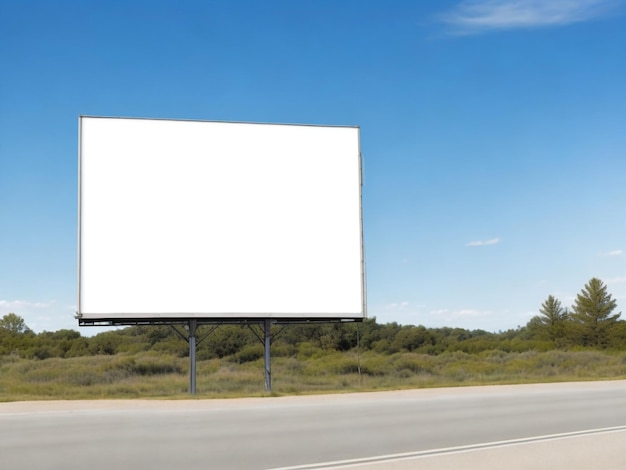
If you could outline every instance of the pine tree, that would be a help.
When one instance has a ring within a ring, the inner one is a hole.
[[[592,278],[577,296],[575,303],[572,308],[573,312],[571,316],[579,327],[583,345],[599,347],[606,346],[608,342],[609,330],[619,318],[622,313],[612,314],[618,304],[607,291],[607,288],[602,281],[596,278]]]
[[[557,299],[550,295],[542,305],[539,312],[544,316],[540,317],[540,322],[545,325],[553,326],[557,324],[567,318],[567,311],[561,307],[561,302]]]
[[[541,315],[536,316],[531,320],[537,329],[545,334],[546,337],[558,345],[562,345],[565,339],[565,330],[566,322],[569,317],[569,313],[567,309],[562,308],[560,301],[550,294],[547,299],[543,303],[539,311]]]

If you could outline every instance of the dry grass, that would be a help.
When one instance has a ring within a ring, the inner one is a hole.
[[[500,351],[489,351],[478,354],[469,354],[461,352],[445,353],[435,356],[412,353],[400,353],[389,355],[367,352],[361,355],[360,366],[355,352],[330,352],[313,354],[309,351],[297,357],[275,357],[272,364],[273,394],[277,395],[399,389],[448,386],[614,379],[626,378],[626,352],[562,351],[508,353]],[[133,355],[97,356],[60,359],[31,360],[10,356],[0,356],[0,401],[56,399],[133,398],[187,398],[189,383],[188,358],[142,352]],[[241,364],[235,357],[200,361],[197,365],[198,398],[256,396],[265,395],[263,361],[259,359]]]

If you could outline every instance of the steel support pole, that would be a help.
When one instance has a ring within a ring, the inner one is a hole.
[[[270,350],[271,340],[270,331],[271,327],[271,323],[270,319],[264,319],[264,343],[265,355],[264,353],[265,361],[265,385],[266,391],[271,392],[272,387],[271,380],[271,357]]]
[[[197,394],[196,393],[196,338],[197,320],[189,320],[189,336],[188,340],[189,346],[190,370],[190,378],[189,393],[193,395]]]

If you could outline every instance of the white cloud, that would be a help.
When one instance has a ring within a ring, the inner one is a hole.
[[[7,311],[6,313],[15,313],[17,314],[19,310],[28,309],[28,310],[35,309],[41,309],[50,307],[55,301],[41,302],[35,302],[23,300],[16,300],[10,301],[4,300],[0,300],[0,312]]]
[[[472,309],[460,309],[456,310],[442,309],[428,311],[428,315],[435,316],[447,320],[453,320],[465,318],[487,317],[491,315],[492,311]]]
[[[466,0],[461,2],[452,10],[440,15],[440,21],[448,25],[452,33],[460,35],[478,34],[484,32],[539,27],[558,26],[587,21],[600,17],[605,16],[615,8],[622,1],[610,0]]]
[[[492,238],[494,239],[485,240],[471,241],[466,244],[466,246],[470,247],[483,246],[494,245],[499,243],[501,239],[497,238]]]
[[[620,256],[624,254],[623,250],[619,249],[615,250],[613,250],[603,254],[605,255],[603,256]]]
[[[399,302],[388,304],[385,307],[386,310],[395,310],[395,311],[399,310],[403,310],[410,305],[408,301],[402,301],[400,302]]]
[[[492,313],[488,311],[482,311],[474,309],[462,309],[457,311],[453,312],[453,317],[457,318],[468,317],[479,317],[488,316]]]
[[[469,330],[502,331],[524,325],[538,312],[530,310],[518,311],[483,309],[463,307],[459,308],[428,308],[424,305],[415,305],[408,302],[397,302],[380,309],[374,314],[374,310],[370,310],[371,317],[375,317],[380,324],[395,322],[404,325],[423,325],[429,328],[439,328],[443,327],[462,328]],[[403,304],[407,308],[400,308]]]
[[[447,314],[450,311],[447,309],[436,309],[438,310],[433,310],[428,313],[431,315],[433,315],[438,316]]]
[[[429,310],[426,315],[422,317],[422,322],[431,327],[441,327],[464,328],[469,330],[482,329],[489,331],[496,331],[503,328],[498,323],[509,316],[504,314],[497,316],[490,310],[482,310],[471,308],[448,309],[444,308]]]
[[[604,282],[607,284],[626,284],[626,277],[618,277],[616,278],[608,279]]]

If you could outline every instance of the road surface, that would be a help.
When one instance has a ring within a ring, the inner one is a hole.
[[[550,440],[561,444],[573,446],[587,455],[600,451],[604,442],[624,441],[626,434],[626,381],[453,388],[319,396],[216,400],[184,400],[174,401],[142,400],[64,401],[0,403],[0,469],[116,470],[145,468],[152,470],[173,469],[222,469],[329,468],[349,463],[364,468],[391,468],[388,462],[418,458],[426,462],[463,453],[464,463],[486,452],[517,451],[516,462]],[[626,468],[626,459],[613,455],[610,468]],[[413,465],[393,468],[421,468]],[[483,461],[477,468],[486,468]],[[444,468],[443,464],[431,468]]]

